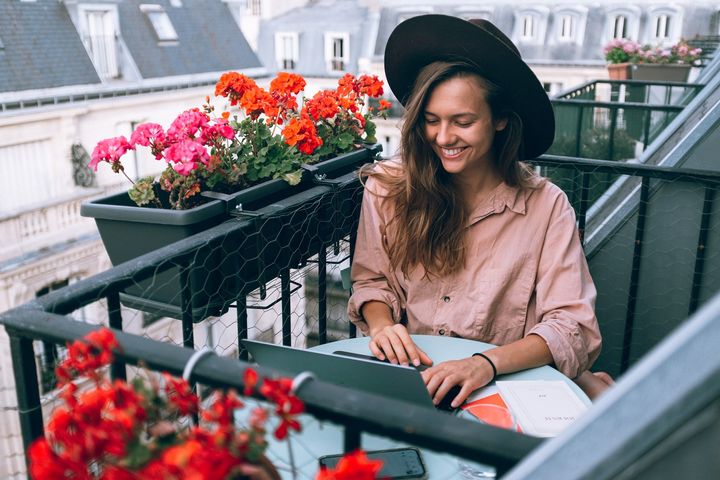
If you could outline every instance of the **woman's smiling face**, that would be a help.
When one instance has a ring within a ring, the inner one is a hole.
[[[478,77],[471,75],[449,78],[436,85],[431,92],[424,110],[424,125],[425,137],[447,172],[455,175],[462,174],[463,178],[472,181],[492,170],[493,153],[492,147],[496,132],[504,129],[508,119],[494,119],[489,105],[486,100],[486,92]]]

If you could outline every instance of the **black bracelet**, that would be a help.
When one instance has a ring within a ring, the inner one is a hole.
[[[486,355],[482,353],[475,353],[472,355],[473,357],[478,356],[484,358],[490,365],[492,369],[493,373],[493,375],[491,379],[488,383],[489,384],[494,382],[497,376],[497,370],[495,365],[493,361]]]

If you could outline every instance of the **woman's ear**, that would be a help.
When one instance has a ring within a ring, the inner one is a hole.
[[[502,117],[495,122],[495,130],[497,131],[501,131],[505,129],[507,125],[508,121],[508,117]]]

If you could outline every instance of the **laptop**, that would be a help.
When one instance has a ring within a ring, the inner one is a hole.
[[[452,389],[438,406],[434,405],[418,369],[414,367],[391,364],[368,356],[347,352],[327,353],[244,339],[242,342],[257,364],[295,375],[307,370],[313,373],[321,380],[404,401],[415,405],[449,411],[455,410],[449,404],[459,391],[459,387]]]

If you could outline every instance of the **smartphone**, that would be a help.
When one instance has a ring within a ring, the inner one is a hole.
[[[426,479],[427,475],[425,467],[418,449],[408,447],[394,449],[371,451],[365,452],[368,458],[374,460],[383,460],[383,465],[377,476],[378,478],[401,479]],[[343,454],[321,456],[318,460],[321,467],[334,468]]]

